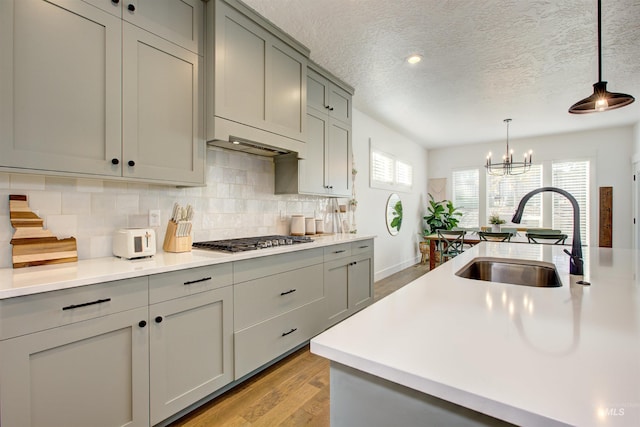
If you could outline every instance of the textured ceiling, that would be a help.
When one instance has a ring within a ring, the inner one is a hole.
[[[356,88],[355,107],[429,148],[505,139],[506,129],[502,119],[511,117],[510,137],[515,138],[558,133],[635,123],[640,119],[640,0],[604,0],[602,7],[603,80],[608,81],[608,91],[629,93],[639,99],[633,104],[618,110],[586,115],[569,115],[569,106],[592,93],[592,85],[598,80],[597,57],[597,4],[595,0],[245,0],[243,1],[310,49],[311,58]],[[420,53],[424,59],[412,67],[404,60],[412,53]]]

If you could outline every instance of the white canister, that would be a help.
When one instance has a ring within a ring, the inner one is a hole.
[[[305,219],[303,215],[292,215],[291,220],[291,232],[290,234],[294,236],[301,236],[305,235]]]
[[[320,234],[324,233],[324,221],[321,219],[315,219],[315,228],[316,234]]]
[[[307,235],[311,235],[316,234],[316,226],[315,219],[312,217],[307,217],[309,218],[305,218],[305,232]]]

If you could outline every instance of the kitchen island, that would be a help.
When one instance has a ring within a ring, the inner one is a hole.
[[[506,423],[527,426],[573,425],[582,426],[640,426],[640,287],[637,280],[638,252],[619,249],[585,248],[585,278],[592,286],[570,283],[568,256],[558,246],[494,243],[482,243],[316,337],[311,341],[311,352],[331,359],[331,426],[444,425],[502,425]],[[550,262],[556,265],[563,286],[555,288],[539,288],[467,279],[454,275],[476,257],[510,258]]]

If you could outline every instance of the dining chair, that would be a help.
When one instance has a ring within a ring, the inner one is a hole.
[[[535,244],[543,243],[560,244],[564,244],[568,236],[566,234],[558,233],[551,233],[547,232],[539,233],[527,232],[526,235],[529,243],[537,243]]]
[[[517,228],[513,227],[501,227],[500,230],[501,233],[510,233],[512,237],[517,235]]]
[[[509,242],[511,237],[512,237],[512,233],[508,231],[502,232],[479,232],[478,235],[481,241],[507,242]]]
[[[466,231],[462,230],[438,230],[437,232],[440,243],[439,249],[440,261],[440,265],[450,259],[464,252],[464,236],[466,235]]]

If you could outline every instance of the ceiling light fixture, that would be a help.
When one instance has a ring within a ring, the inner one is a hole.
[[[408,63],[413,65],[418,63],[422,60],[422,56],[417,54],[415,54],[408,57],[407,60]]]
[[[597,4],[598,8],[597,13],[598,39],[598,82],[593,85],[594,91],[592,95],[575,103],[568,109],[569,113],[580,114],[604,111],[610,110],[626,106],[634,102],[635,98],[631,95],[620,93],[608,92],[606,89],[607,81],[602,81],[601,26],[601,0],[598,0]]]
[[[524,154],[524,160],[521,162],[513,162],[513,150],[509,150],[509,124],[513,119],[508,118],[503,120],[507,126],[506,154],[502,156],[502,163],[492,163],[491,158],[491,153],[489,153],[486,159],[485,167],[487,174],[496,176],[513,175],[518,175],[523,174],[530,170],[532,163],[532,150]]]

